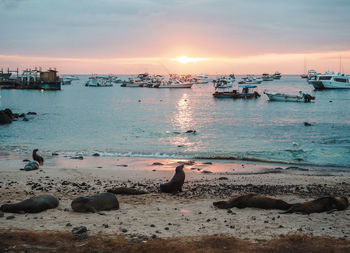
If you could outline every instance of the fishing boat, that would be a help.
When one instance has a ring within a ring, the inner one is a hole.
[[[233,87],[233,85],[235,81],[235,77],[233,74],[229,76],[222,76],[217,79],[218,80],[213,80],[214,86],[216,88],[229,88]]]
[[[66,80],[71,80],[71,81],[75,80],[79,80],[79,78],[77,76],[73,75],[66,75],[68,76],[64,76],[62,77]]]
[[[339,73],[339,72],[335,73],[331,72],[327,72],[324,74],[315,76],[309,80],[308,79],[308,83],[318,90],[325,89],[350,89],[350,77],[344,74]]]
[[[227,90],[229,89],[216,88],[214,93],[213,94],[214,97],[217,98],[226,98],[241,99],[239,98],[245,99],[249,99],[256,98],[260,97],[260,95],[255,89],[258,87],[254,85],[240,85],[239,84],[238,89]]]
[[[85,85],[87,87],[112,87],[113,85],[112,81],[109,79],[102,76],[90,76],[88,80]]]
[[[61,85],[71,85],[72,80],[71,79],[67,79],[63,78],[61,80]]]
[[[265,94],[266,94],[270,101],[274,101],[291,102],[310,102],[313,100],[315,100],[315,97],[310,95],[311,94],[304,93],[301,91],[298,92],[300,93],[296,95],[284,94],[286,93],[273,92],[265,90],[264,93]]]
[[[193,84],[192,82],[182,82],[178,80],[171,80],[167,82],[163,82],[158,85],[160,86],[155,86],[155,88],[190,88],[194,85]]]
[[[262,78],[263,81],[273,81],[274,79],[272,76],[266,73],[263,73]]]

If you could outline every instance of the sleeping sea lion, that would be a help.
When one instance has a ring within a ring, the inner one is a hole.
[[[17,213],[23,213],[21,212],[30,213],[36,213],[47,210],[48,209],[55,208],[59,205],[59,201],[54,195],[46,194],[47,195],[43,195],[31,198],[17,203],[11,204],[5,204],[0,207],[0,210],[4,212]]]
[[[20,169],[21,170],[28,171],[40,169],[39,168],[40,165],[39,162],[35,161],[31,161],[27,163],[24,168]]]
[[[94,195],[90,196],[84,197],[79,197],[74,199],[71,204],[73,211],[78,212],[96,212],[104,210],[115,210],[119,209],[119,203],[115,195],[111,193],[103,193]]]
[[[258,194],[245,194],[247,195],[236,196],[227,201],[222,201],[214,202],[213,205],[221,209],[228,209],[233,207],[242,208],[250,207],[254,208],[269,209],[275,209],[288,210],[292,205],[282,200]]]
[[[323,197],[314,200],[301,203],[294,204],[285,212],[283,213],[304,213],[302,214],[318,213],[328,211],[328,212],[336,210],[345,210],[349,205],[348,199],[345,197]]]
[[[33,152],[32,156],[35,161],[39,162],[40,165],[43,165],[44,164],[44,160],[42,156],[41,158],[41,156],[37,154],[38,149],[34,149]]]
[[[175,174],[172,179],[168,182],[160,185],[160,191],[162,192],[169,193],[182,192],[182,187],[184,183],[185,177],[185,173],[183,169],[184,168],[184,164],[183,164],[176,167]]]

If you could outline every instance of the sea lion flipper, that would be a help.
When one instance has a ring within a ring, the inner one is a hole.
[[[223,209],[227,209],[232,207],[229,203],[228,201],[219,201],[217,202],[213,202],[213,205],[218,208]]]

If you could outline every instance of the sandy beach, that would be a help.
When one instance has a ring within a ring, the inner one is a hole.
[[[77,160],[59,156],[47,159],[45,165],[38,170],[26,172],[18,170],[25,164],[22,160],[28,158],[22,155],[12,153],[3,155],[0,164],[1,179],[0,184],[0,204],[11,203],[42,194],[49,193],[56,195],[60,200],[59,207],[35,214],[13,214],[7,213],[1,218],[0,231],[12,231],[25,230],[71,232],[73,227],[86,226],[90,236],[104,234],[125,236],[128,240],[144,241],[160,238],[177,238],[199,236],[226,236],[244,239],[254,242],[275,239],[288,235],[307,235],[312,237],[325,236],[348,241],[350,236],[350,209],[329,213],[316,213],[308,215],[294,214],[280,214],[280,210],[264,210],[252,208],[223,210],[216,208],[211,204],[215,201],[228,199],[232,196],[247,193],[260,193],[280,198],[290,203],[295,203],[329,195],[349,197],[350,187],[349,173],[341,172],[333,173],[329,170],[321,172],[310,168],[279,166],[269,164],[243,163],[228,161],[194,161],[170,159],[91,157]],[[100,193],[120,186],[124,186],[147,191],[145,195],[117,195],[120,205],[119,210],[96,213],[76,213],[71,210],[70,202],[76,197]],[[167,181],[173,176],[175,167],[184,161],[186,180],[182,192],[174,195],[158,192],[159,184]],[[156,161],[164,165],[153,165]]]

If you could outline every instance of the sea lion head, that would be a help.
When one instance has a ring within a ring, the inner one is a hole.
[[[347,198],[345,197],[337,197],[333,198],[335,199],[335,205],[338,210],[342,210],[346,209],[349,205],[349,202]]]
[[[35,153],[39,150],[37,149],[35,149],[34,148],[33,153]]]
[[[177,166],[176,169],[176,173],[180,173],[183,172],[184,164]]]
[[[88,209],[87,204],[89,201],[90,200],[86,197],[80,197],[76,198],[72,201],[71,206],[74,211],[83,212],[84,212],[88,211],[89,207]]]

